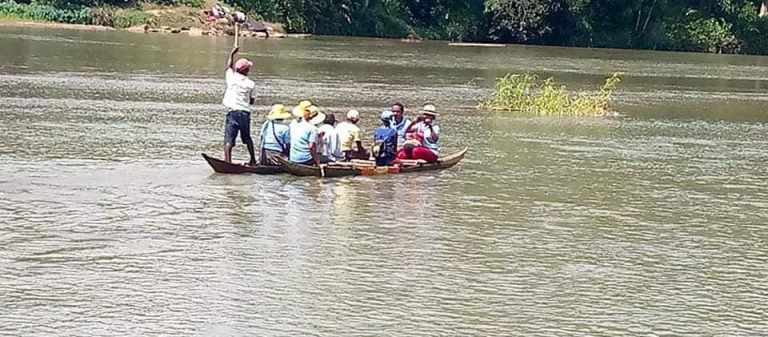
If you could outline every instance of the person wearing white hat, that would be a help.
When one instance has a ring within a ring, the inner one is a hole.
[[[368,154],[362,144],[360,137],[360,128],[356,125],[360,119],[360,113],[356,110],[348,110],[346,117],[346,121],[339,123],[336,127],[336,133],[339,138],[339,145],[340,149],[345,155],[345,160],[358,159],[368,159]]]
[[[405,133],[413,135],[413,134],[420,133],[423,137],[423,145],[436,154],[439,154],[440,147],[438,141],[439,141],[440,127],[434,122],[439,115],[436,111],[435,105],[427,104],[421,109],[422,116],[418,116],[413,119],[411,124],[407,128]]]

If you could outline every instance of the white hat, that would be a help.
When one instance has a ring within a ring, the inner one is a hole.
[[[349,110],[346,115],[346,118],[349,119],[354,119],[356,120],[360,118],[360,113],[356,110],[352,109],[354,110]]]
[[[426,106],[425,104],[421,111],[422,113],[429,114],[437,116],[439,115],[436,111],[436,110],[435,106],[431,104],[427,104]]]

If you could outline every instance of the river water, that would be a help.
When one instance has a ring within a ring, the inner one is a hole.
[[[259,95],[253,123],[262,121],[270,104],[309,98],[338,116],[351,107],[363,112],[363,129],[370,132],[381,109],[400,100],[411,113],[427,101],[438,105],[445,153],[469,146],[467,158],[453,169],[437,173],[321,181],[287,176],[217,175],[201,160],[201,151],[221,156],[223,72],[229,39],[0,27],[0,260],[0,334],[36,336],[49,335],[374,336],[768,336],[768,57],[522,46],[494,48],[449,46],[441,42],[410,43],[388,40],[327,38],[244,41],[243,53],[254,60]],[[626,73],[615,106],[620,118],[553,118],[514,116],[475,110],[475,102],[488,93],[494,77],[523,70],[554,76],[573,89],[591,88],[615,70]],[[235,158],[246,159],[245,149],[238,145]]]

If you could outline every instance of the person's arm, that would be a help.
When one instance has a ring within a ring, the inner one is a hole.
[[[413,130],[414,126],[418,125],[420,121],[418,117],[414,117],[411,121],[407,126],[405,130],[406,135],[407,134],[412,133],[416,130]]]
[[[440,131],[438,126],[434,126],[430,123],[428,126],[428,127],[430,130],[430,136],[433,141],[438,141],[439,137],[439,131]]]
[[[318,138],[316,129],[315,129],[310,132],[308,145],[310,153],[312,157],[312,161],[317,165],[320,166],[320,163],[319,158],[317,152],[317,144]]]
[[[235,60],[234,62],[235,56],[239,50],[239,47],[234,47],[231,51],[228,58],[227,65],[226,69],[232,69],[234,72],[234,68]]]

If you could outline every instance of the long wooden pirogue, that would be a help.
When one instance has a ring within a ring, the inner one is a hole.
[[[371,161],[354,161],[350,163],[327,165],[323,167],[312,166],[293,163],[282,158],[278,159],[282,164],[287,173],[297,176],[312,176],[324,178],[365,175],[379,175],[440,170],[452,167],[462,160],[469,148],[464,148],[462,151],[448,156],[442,157],[435,163],[426,164],[415,161],[411,161],[401,166],[386,166],[378,167]]]
[[[269,166],[265,165],[249,166],[246,165],[229,163],[219,159],[211,157],[203,153],[203,157],[213,169],[216,173],[237,174],[245,173],[264,174],[276,174],[285,173],[285,170],[283,166]]]

